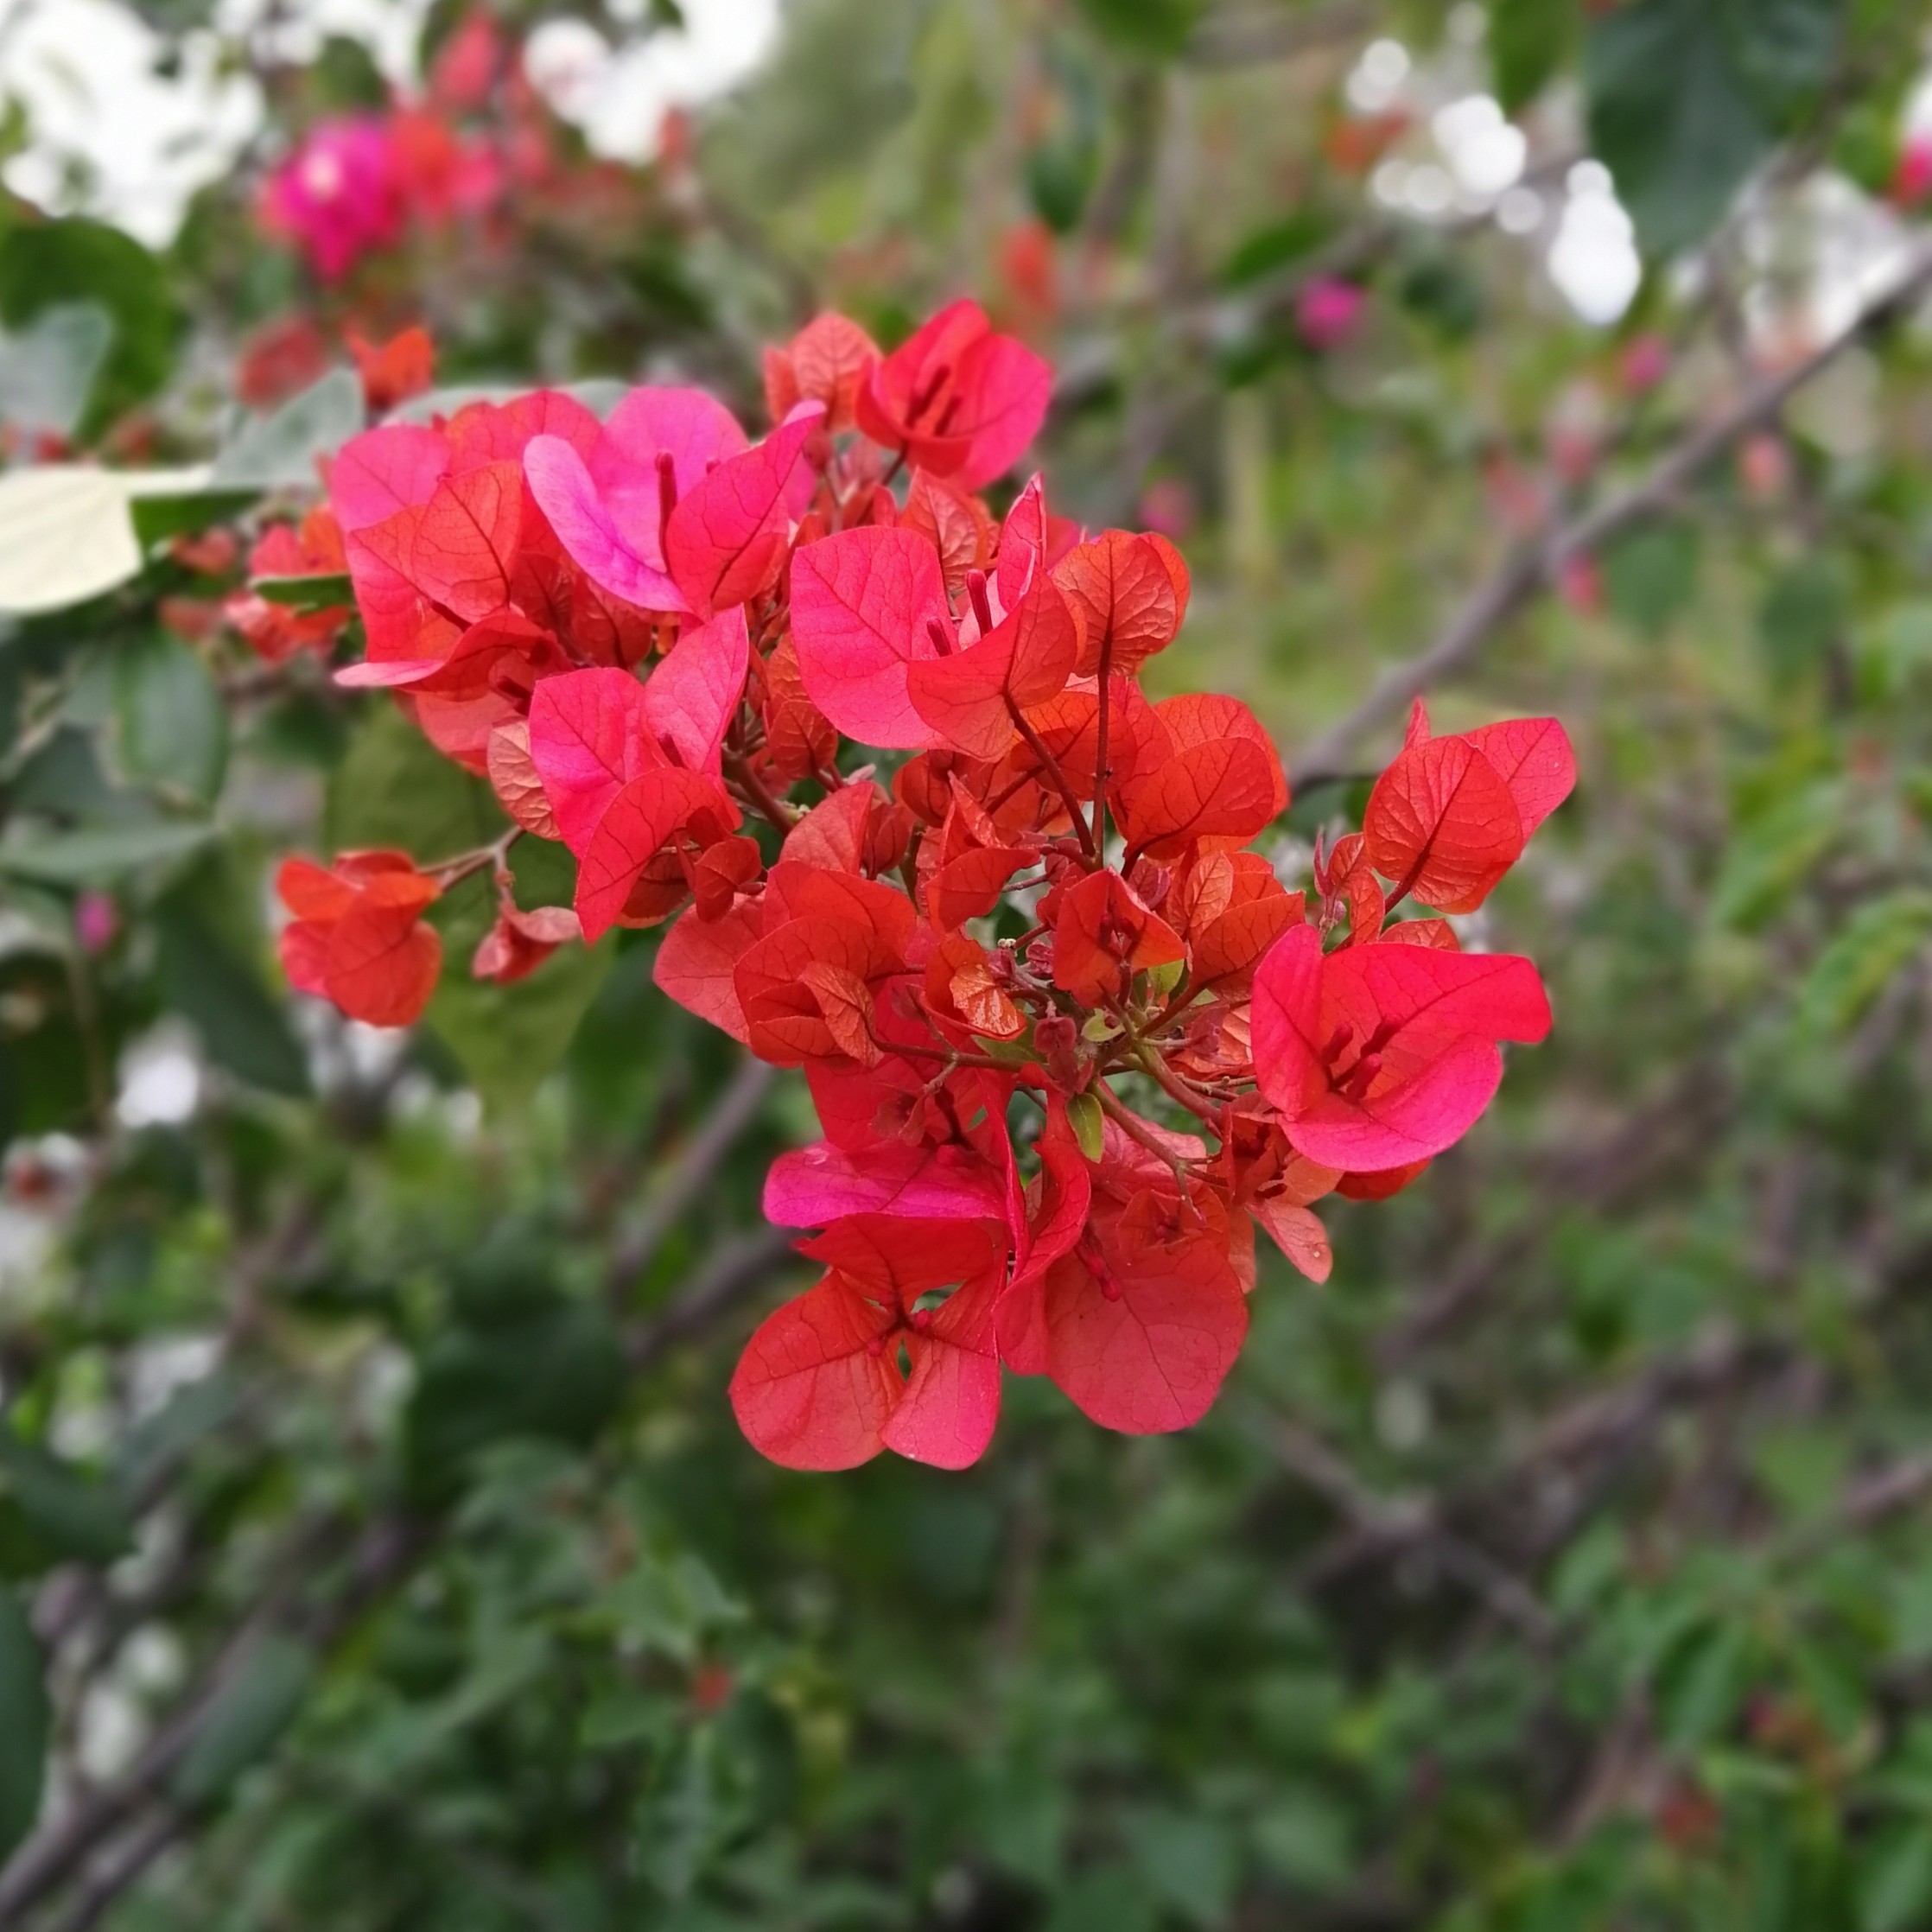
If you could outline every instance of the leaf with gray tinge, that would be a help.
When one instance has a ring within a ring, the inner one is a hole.
[[[42,838],[16,834],[0,842],[0,874],[63,887],[99,883],[186,856],[214,838],[217,828],[209,823],[162,823],[62,833]]]
[[[181,639],[159,632],[122,647],[114,661],[116,733],[121,771],[128,778],[207,805],[219,792],[227,753],[227,715],[217,687],[200,658]]]
[[[217,488],[312,486],[317,482],[315,458],[332,454],[365,426],[365,408],[359,379],[349,371],[335,370],[270,415],[250,421],[219,454],[208,481]]]
[[[0,332],[0,418],[28,434],[71,437],[77,429],[114,334],[113,319],[106,309],[92,302],[73,302],[46,308],[18,333]]]

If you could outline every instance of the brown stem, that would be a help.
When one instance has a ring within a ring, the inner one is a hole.
[[[1103,1111],[1132,1139],[1162,1161],[1172,1171],[1183,1201],[1191,1201],[1190,1181],[1185,1162],[1160,1143],[1143,1121],[1117,1098],[1103,1080],[1098,1080],[1089,1090],[1097,1099]]]
[[[801,815],[791,805],[777,797],[759,776],[741,753],[728,751],[723,757],[724,770],[745,796],[745,799],[770,823],[783,834],[797,824]]]
[[[499,868],[505,863],[509,849],[524,835],[523,827],[512,825],[495,842],[425,868],[426,874],[435,878],[444,892],[485,868]]]
[[[887,1049],[892,1054],[944,1062],[950,1066],[960,1066],[1012,1071],[1010,1065],[990,1056],[949,1049],[894,1042]]]
[[[1027,746],[1045,769],[1065,801],[1090,870],[1099,864],[1099,854],[1086,815],[1057,759],[1009,696],[1006,701],[1009,716]]]
[[[1093,845],[1099,853],[1105,853],[1109,772],[1109,764],[1110,708],[1109,678],[1113,641],[1110,623],[1102,646],[1098,669],[1098,710],[1095,769],[1095,794],[1093,804]]]
[[[1219,1118],[1220,1106],[1205,1104],[1191,1084],[1167,1065],[1160,1053],[1138,1042],[1134,1063],[1148,1074],[1182,1107],[1211,1126]]]

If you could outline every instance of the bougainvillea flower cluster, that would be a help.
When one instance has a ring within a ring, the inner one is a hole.
[[[752,1336],[729,1391],[745,1434],[771,1459],[799,1468],[847,1468],[885,1450],[950,1468],[973,1462],[995,1428],[1003,1374],[1047,1375],[1095,1421],[1130,1433],[1183,1428],[1207,1409],[1243,1344],[1259,1229],[1314,1281],[1331,1265],[1319,1200],[1393,1193],[1470,1128],[1497,1090],[1503,1043],[1541,1040],[1551,1015],[1528,960],[1464,950],[1452,918],[1479,907],[1574,781],[1566,734],[1548,718],[1438,737],[1420,704],[1356,831],[1319,838],[1306,880],[1292,887],[1255,846],[1289,804],[1282,763],[1260,721],[1230,696],[1145,695],[1141,671],[1183,628],[1189,570],[1164,536],[1077,527],[1031,479],[996,516],[981,495],[1024,454],[1049,401],[1047,366],[969,303],[956,303],[888,355],[847,318],[826,315],[766,359],[769,432],[756,442],[718,400],[690,388],[637,389],[606,419],[551,391],[364,434],[328,467],[329,499],[368,643],[340,683],[389,690],[438,747],[493,786],[509,829],[485,850],[421,863],[385,851],[284,868],[290,976],[362,1018],[393,1023],[422,1011],[440,964],[429,912],[456,879],[491,869],[500,912],[472,970],[505,981],[536,969],[553,945],[659,925],[654,975],[668,995],[809,1084],[823,1137],[776,1161],[765,1204],[823,1275]],[[559,842],[577,861],[572,907],[519,908],[505,855],[518,837]]]
[[[488,143],[459,131],[431,107],[400,106],[384,111],[334,116],[319,121],[262,184],[259,218],[268,232],[297,245],[322,280],[338,282],[367,254],[395,245],[412,222],[432,227],[490,207],[502,189],[503,165]]]

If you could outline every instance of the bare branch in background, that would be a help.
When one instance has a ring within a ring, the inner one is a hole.
[[[776,1074],[772,1065],[747,1056],[698,1132],[671,1168],[651,1191],[637,1227],[619,1244],[610,1261],[609,1281],[613,1296],[627,1293],[652,1262],[670,1231],[709,1188],[728,1154],[755,1121]]]
[[[1840,332],[1789,368],[1764,379],[1728,410],[1669,449],[1642,480],[1574,518],[1546,538],[1513,552],[1466,600],[1427,651],[1384,670],[1357,708],[1310,741],[1289,767],[1292,783],[1309,786],[1348,768],[1349,754],[1363,734],[1399,717],[1415,696],[1469,665],[1503,626],[1555,582],[1565,562],[1593,554],[1626,531],[1669,509],[1679,493],[1747,434],[1774,420],[1792,396],[1829,366],[1871,328],[1900,311],[1932,285],[1932,250],[1922,247],[1885,291]]]

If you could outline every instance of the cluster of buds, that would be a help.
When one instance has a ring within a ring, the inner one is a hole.
[[[287,874],[290,976],[370,1018],[419,1012],[435,969],[416,917],[455,875],[494,865],[503,912],[479,972],[569,937],[666,922],[654,972],[668,995],[809,1084],[824,1137],[773,1166],[765,1206],[826,1272],[754,1332],[731,1384],[734,1412],[755,1446],[791,1467],[849,1467],[886,1449],[950,1468],[977,1459],[995,1428],[1003,1370],[1047,1375],[1095,1421],[1132,1433],[1185,1427],[1210,1406],[1244,1340],[1257,1225],[1312,1280],[1330,1270],[1319,1199],[1392,1193],[1471,1128],[1498,1085],[1501,1042],[1541,1039],[1550,1014],[1528,960],[1462,951],[1447,917],[1479,906],[1574,780],[1568,740],[1553,719],[1435,737],[1420,706],[1357,831],[1317,847],[1312,879],[1293,890],[1251,843],[1286,810],[1289,788],[1269,734],[1231,697],[1147,697],[1138,675],[1182,628],[1189,572],[1162,536],[1080,529],[1051,512],[1036,477],[997,520],[977,493],[1021,456],[1045,414],[1051,372],[970,303],[955,304],[887,355],[846,318],[823,315],[766,364],[772,431],[755,444],[719,402],[693,389],[638,389],[604,422],[556,392],[369,431],[340,452],[327,482],[369,646],[340,682],[391,689],[438,748],[492,783],[511,826],[493,848],[421,870],[395,853]],[[575,902],[527,929],[503,855],[519,836],[562,841],[577,858]]]

